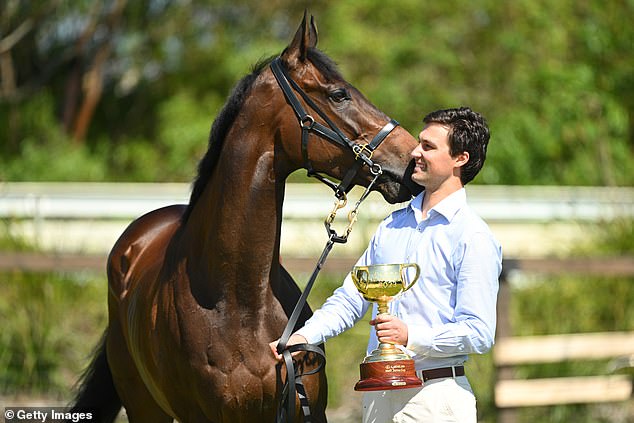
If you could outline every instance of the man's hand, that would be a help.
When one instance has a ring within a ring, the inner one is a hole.
[[[378,314],[376,318],[370,321],[369,324],[375,326],[379,342],[395,344],[406,346],[408,341],[408,330],[407,325],[395,316],[388,314]]]
[[[289,339],[288,344],[287,342],[287,347],[293,345],[307,343],[306,337],[297,334],[293,334]],[[270,343],[268,343],[274,356],[277,361],[281,361],[283,358],[283,356],[277,352],[277,346],[279,342],[279,339]],[[303,352],[299,351],[291,354],[294,357]]]

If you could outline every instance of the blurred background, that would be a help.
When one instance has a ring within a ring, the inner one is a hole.
[[[631,389],[634,319],[634,41],[634,1],[517,0],[513,1],[341,0],[337,1],[155,0],[4,0],[0,5],[0,317],[0,404],[60,404],[70,399],[73,385],[106,324],[105,254],[128,222],[143,212],[169,203],[186,202],[199,160],[206,150],[210,126],[234,84],[259,60],[279,53],[290,41],[306,9],[315,16],[320,37],[318,46],[338,63],[343,75],[375,104],[416,136],[427,111],[467,104],[487,117],[492,134],[486,167],[467,188],[471,201],[502,241],[506,260],[501,295],[498,339],[544,335],[602,334],[574,345],[557,337],[558,348],[581,351],[559,362],[551,358],[545,363],[520,362],[510,365],[502,353],[472,358],[468,371],[479,402],[479,421],[622,422],[634,420]],[[326,239],[321,223],[333,200],[299,172],[289,179],[281,253],[301,286]],[[328,343],[331,422],[359,422],[359,396],[352,391],[367,342],[368,325],[362,324]],[[515,403],[502,399],[500,380],[612,376],[619,379],[601,379],[610,386],[627,381],[620,395],[561,400],[561,404],[523,404],[536,395],[522,390]],[[309,301],[317,308],[336,287],[379,221],[391,209],[375,196],[362,206],[351,244],[334,251]]]

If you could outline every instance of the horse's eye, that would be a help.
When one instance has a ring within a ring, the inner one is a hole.
[[[331,92],[329,97],[334,101],[339,103],[351,99],[350,95],[347,89],[343,88],[339,88]]]

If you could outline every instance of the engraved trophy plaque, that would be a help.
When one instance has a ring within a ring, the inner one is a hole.
[[[360,379],[353,389],[359,391],[369,391],[402,389],[422,386],[422,381],[415,375],[414,360],[394,345],[389,343],[380,343],[377,349],[373,350],[363,361],[360,365]],[[351,272],[352,279],[357,289],[366,300],[378,303],[378,314],[388,313],[388,303],[410,289],[416,282],[420,273],[420,267],[414,263],[408,264],[385,264],[365,266],[355,266]],[[407,270],[412,267],[415,271],[415,277],[408,283]]]

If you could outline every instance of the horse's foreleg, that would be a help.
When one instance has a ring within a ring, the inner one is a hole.
[[[142,380],[125,343],[119,322],[110,321],[107,345],[108,359],[112,372],[114,384],[131,423],[170,423],[174,420],[160,408],[150,393]]]

